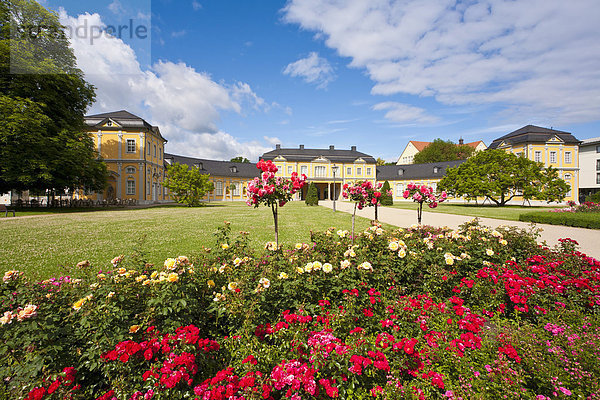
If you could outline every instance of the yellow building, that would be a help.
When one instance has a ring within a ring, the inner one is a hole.
[[[294,171],[300,175],[305,174],[308,178],[307,183],[315,182],[318,192],[319,200],[339,198],[344,184],[351,184],[357,181],[376,181],[376,160],[370,155],[357,151],[355,146],[351,146],[351,150],[337,149],[332,145],[327,149],[306,149],[303,144],[296,148],[282,148],[277,144],[275,150],[262,154],[261,159],[273,161],[278,168],[277,176],[290,177]],[[296,195],[297,200],[304,199],[309,188],[306,184],[301,193]]]
[[[501,149],[537,162],[541,162],[546,167],[551,166],[559,171],[559,176],[572,187],[564,201],[578,201],[579,173],[579,157],[578,153],[580,141],[570,133],[531,125],[530,124],[493,141],[489,149]]]
[[[93,139],[98,152],[106,163],[110,174],[108,180],[107,187],[103,193],[98,193],[86,196],[95,200],[103,200],[112,201],[117,199],[126,200],[134,200],[140,204],[144,204],[168,200],[168,195],[162,185],[165,170],[163,157],[164,153],[164,146],[167,140],[163,138],[158,127],[150,124],[143,119],[124,110],[112,112],[86,116],[85,121],[87,131]]]
[[[164,160],[166,165],[170,165],[174,163],[185,165],[191,168],[196,167],[204,174],[210,174],[209,180],[213,182],[214,186],[214,190],[207,194],[203,199],[209,201],[235,201],[246,200],[247,182],[260,175],[256,163],[247,163],[211,160],[182,156],[167,153]]]
[[[414,156],[420,152],[433,142],[420,141],[416,141],[412,140],[414,141],[409,141],[401,154],[398,159],[396,164],[399,165],[413,164],[414,160]],[[479,140],[474,142],[466,143],[466,145],[474,149],[475,152],[482,151],[488,148],[483,141]],[[461,137],[458,144],[463,146],[465,143]]]
[[[446,174],[446,170],[459,165],[465,162],[465,160],[457,160],[459,161],[442,162],[421,164],[387,165],[377,167],[377,180],[382,183],[386,181],[390,184],[394,201],[404,200],[403,195],[407,185],[412,183],[431,186],[437,193],[437,184]],[[412,201],[412,198],[406,201]]]

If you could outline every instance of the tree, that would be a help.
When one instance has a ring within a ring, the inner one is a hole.
[[[381,205],[384,206],[389,206],[393,205],[393,195],[392,195],[389,182],[386,180],[383,185],[382,188]]]
[[[403,196],[405,199],[412,198],[414,202],[418,202],[417,214],[418,224],[421,224],[423,204],[427,203],[430,208],[436,208],[438,204],[446,200],[448,195],[443,190],[440,195],[436,195],[432,187],[425,185],[417,185],[411,182],[407,185],[407,189],[404,191]]]
[[[105,164],[97,157],[92,140],[84,130],[83,115],[95,99],[94,87],[83,80],[83,72],[77,68],[75,56],[56,14],[49,11],[33,0],[0,1],[0,109],[3,125],[0,129],[0,191],[32,189],[38,191],[60,191],[79,188],[101,190],[105,187],[107,175]]]
[[[342,195],[344,198],[354,202],[354,210],[352,216],[352,240],[354,243],[354,235],[355,219],[356,209],[361,210],[365,207],[375,206],[376,207],[380,204],[380,200],[382,195],[381,190],[382,184],[380,183],[376,186],[370,181],[357,181],[354,185],[344,184]]]
[[[318,204],[319,200],[318,197],[318,193],[317,188],[314,182],[311,182],[308,188],[307,195],[306,194],[305,204],[311,206],[319,205]]]
[[[467,145],[458,145],[450,141],[445,141],[438,138],[428,145],[421,151],[414,156],[414,163],[417,164],[436,162],[454,161],[466,159],[472,155],[474,149]]]
[[[293,195],[305,185],[306,181],[306,175],[298,176],[297,172],[293,172],[290,179],[278,177],[274,176],[278,170],[277,166],[270,160],[260,160],[257,164],[257,168],[262,171],[261,175],[248,182],[248,186],[247,193],[248,197],[247,204],[256,208],[263,204],[266,206],[271,207],[274,221],[275,237],[275,241],[276,249],[279,249],[278,234],[278,207],[283,207],[286,203],[292,199]]]
[[[569,189],[568,185],[558,177],[557,171],[551,168],[543,168],[542,164],[527,159],[501,150],[486,150],[477,154],[458,166],[447,170],[446,175],[439,183],[438,187],[455,196],[465,196],[468,200],[483,196],[499,206],[503,206],[516,196],[522,196],[524,200],[538,199],[549,201],[562,201]]]
[[[163,182],[163,186],[167,187],[171,193],[171,195],[177,203],[185,204],[191,207],[200,205],[203,197],[210,191],[214,189],[214,185],[209,179],[210,174],[202,174],[200,169],[195,166],[191,168],[184,164],[175,163],[167,166],[167,175]]]
[[[250,162],[247,158],[240,156],[229,159],[231,160],[229,161],[232,162],[247,163],[251,163]]]

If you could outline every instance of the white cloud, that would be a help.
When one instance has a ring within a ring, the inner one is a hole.
[[[71,39],[79,68],[83,70],[87,80],[95,86],[97,99],[89,113],[112,111],[125,109],[160,127],[162,134],[168,139],[167,152],[207,158],[226,159],[239,155],[254,159],[271,148],[257,141],[245,142],[219,130],[217,125],[222,111],[230,111],[241,114],[245,105],[254,109],[266,109],[265,101],[253,92],[248,84],[240,82],[228,86],[213,81],[209,74],[197,71],[192,67],[181,62],[159,61],[146,70],[142,69],[132,48],[120,39],[106,35],[95,38],[93,42],[79,35]],[[100,15],[87,13],[72,18],[61,8],[59,15],[61,23],[74,29],[79,26],[105,27]]]
[[[192,6],[195,11],[197,11],[203,8],[202,4],[199,2],[195,0],[192,1]]]
[[[285,74],[294,77],[301,77],[306,83],[316,83],[318,88],[325,88],[329,83],[335,79],[335,75],[333,69],[327,60],[321,57],[320,58],[316,52],[311,52],[308,56],[287,65],[283,72]]]
[[[424,123],[433,123],[438,121],[438,118],[427,114],[424,109],[396,102],[381,102],[373,106],[372,109],[377,111],[388,110],[385,115],[385,118],[393,122],[398,122],[407,123],[411,122]]]
[[[119,0],[114,0],[108,5],[108,9],[115,14],[119,14],[124,12],[124,8]]]
[[[280,144],[283,142],[277,137],[273,137],[263,136],[263,139],[272,146],[275,146],[276,144]]]
[[[403,1],[381,0],[291,0],[284,9],[284,17],[287,22],[299,24],[302,28],[313,31],[342,56],[351,58],[350,66],[365,69],[374,83],[372,94],[388,95],[402,93],[420,96],[433,96],[440,102],[448,105],[485,104],[501,105],[507,110],[506,116],[512,118],[530,118],[534,116],[557,123],[586,122],[600,119],[598,100],[600,96],[600,30],[597,23],[600,18],[600,7],[597,0],[564,1],[560,0],[492,0],[464,2],[453,0],[409,0]]]
[[[178,38],[183,36],[188,32],[185,30],[181,30],[179,31],[174,31],[171,33],[171,37],[176,38]]]

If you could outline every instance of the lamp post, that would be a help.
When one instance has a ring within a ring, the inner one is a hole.
[[[338,166],[334,165],[332,166],[333,180],[333,210],[335,213],[336,209],[336,173],[338,169]]]

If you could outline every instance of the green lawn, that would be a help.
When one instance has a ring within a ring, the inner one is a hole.
[[[148,262],[162,263],[165,258],[181,255],[193,256],[204,246],[211,247],[215,245],[214,232],[226,221],[231,221],[232,232],[249,231],[252,246],[263,246],[266,241],[274,240],[273,222],[271,210],[265,207],[254,209],[240,202],[212,204],[198,208],[176,207],[155,207],[143,209],[106,211],[32,216],[28,218],[8,218],[0,221],[0,271],[16,269],[26,272],[29,276],[42,279],[69,273],[70,267],[80,261],[88,259],[98,268],[109,268],[111,259],[120,254],[131,254],[136,248],[146,252]],[[279,211],[280,243],[292,244],[310,241],[310,230],[324,230],[331,226],[351,230],[351,215],[340,212],[334,214],[332,210],[322,207],[308,207],[302,202],[291,202]],[[357,217],[357,232],[369,226],[370,220]]]
[[[444,203],[439,205],[434,210],[424,205],[424,211],[431,212],[454,214],[470,216],[492,218],[519,221],[520,214],[535,211],[542,211],[560,207],[556,205],[552,206],[519,206],[511,205],[500,207],[492,205],[458,204]],[[395,202],[392,207],[404,209],[412,209],[416,210],[417,205],[413,202]]]

